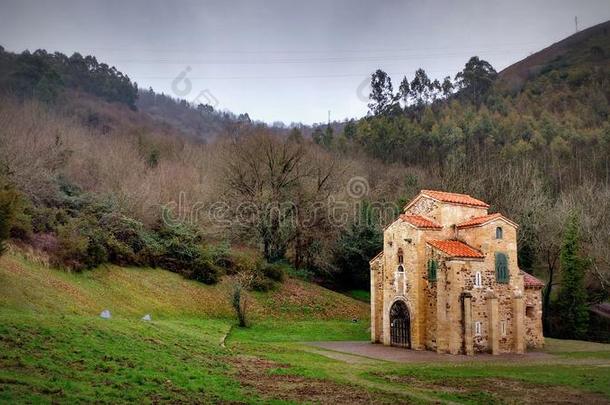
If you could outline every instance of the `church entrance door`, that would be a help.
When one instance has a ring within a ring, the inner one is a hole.
[[[408,309],[406,303],[402,301],[397,301],[390,307],[390,317],[391,339],[391,345],[394,346],[409,348],[411,347],[410,330],[410,318]]]

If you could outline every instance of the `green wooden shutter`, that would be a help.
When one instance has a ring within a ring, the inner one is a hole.
[[[430,259],[428,262],[428,277],[429,281],[436,281],[437,273],[437,263],[434,259]]]
[[[495,255],[495,263],[496,281],[500,283],[508,283],[509,279],[509,275],[508,262],[506,254],[497,252]]]

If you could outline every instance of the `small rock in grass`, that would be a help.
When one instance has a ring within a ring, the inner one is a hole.
[[[109,319],[111,318],[111,314],[109,310],[106,309],[101,312],[100,317],[104,319]]]
[[[151,321],[152,319],[151,315],[150,314],[146,314],[143,318],[142,316],[142,320],[145,321]]]

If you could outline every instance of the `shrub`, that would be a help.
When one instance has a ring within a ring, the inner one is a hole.
[[[201,235],[198,229],[192,226],[184,224],[170,227],[165,225],[158,228],[157,233],[158,248],[158,254],[154,260],[157,265],[166,269],[182,274],[187,277],[194,279],[207,284],[212,284],[218,282],[223,272],[221,268],[214,262],[214,257],[204,247]]]
[[[32,229],[33,232],[38,233],[56,232],[61,224],[65,224],[68,220],[68,216],[62,208],[50,207],[30,206],[27,211],[30,217]]]
[[[222,275],[222,269],[214,264],[211,259],[207,258],[202,255],[202,256],[197,259],[193,262],[191,271],[190,278],[206,284],[213,284],[217,283]]]
[[[4,241],[9,238],[10,232],[10,225],[12,214],[11,206],[3,201],[0,204],[0,255],[5,251]]]
[[[58,246],[56,258],[56,265],[64,266],[74,270],[82,270],[86,268],[87,255],[88,253],[89,239],[79,231],[76,221],[69,223],[58,228]]]
[[[119,240],[112,235],[109,234],[107,239],[105,241],[105,247],[107,251],[108,256],[108,260],[113,263],[121,265],[133,265],[138,264],[138,256],[134,252],[131,246]]]
[[[218,266],[228,269],[234,265],[231,248],[229,242],[223,242],[218,244],[214,245],[209,248],[209,252],[211,256],[214,263]]]
[[[253,278],[250,284],[250,288],[255,291],[266,292],[272,290],[276,288],[276,283],[272,280],[268,278],[258,275]]]
[[[56,235],[51,233],[36,233],[31,236],[30,242],[33,248],[46,253],[53,257],[57,257],[59,249],[59,243],[58,239]]]
[[[107,234],[106,246],[108,251],[110,261],[117,264],[126,265],[149,265],[148,255],[143,259],[140,253],[144,251],[147,243],[154,243],[154,239],[149,236],[149,231],[146,230],[141,222],[123,215],[115,212],[111,212],[102,216],[100,220],[100,226],[106,230]]]
[[[0,255],[5,251],[4,241],[8,239],[13,232],[14,236],[24,236],[30,231],[23,216],[23,210],[24,200],[22,195],[9,184],[5,182],[0,177]]]
[[[180,224],[172,227],[164,225],[157,229],[157,236],[160,246],[160,255],[157,260],[159,266],[169,270],[183,274],[188,276],[193,262],[198,259],[204,253],[202,247],[202,238],[198,231],[192,227],[184,224]]]
[[[285,275],[291,268],[289,264],[282,262],[278,262],[274,263],[267,263],[261,267],[262,272],[264,276],[274,281],[279,282],[283,282]]]
[[[228,258],[227,273],[232,275],[234,274],[251,273],[256,271],[261,264],[261,259],[251,252],[243,251],[238,251],[232,250],[230,255]]]
[[[286,273],[291,271],[291,266],[284,262],[266,263],[268,262],[260,262],[253,273],[252,280],[249,287],[253,290],[264,292],[276,289],[279,283],[283,282]]]

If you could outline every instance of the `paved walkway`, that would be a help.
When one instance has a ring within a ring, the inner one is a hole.
[[[337,352],[374,359],[403,363],[426,362],[468,362],[491,361],[516,361],[520,362],[527,361],[536,361],[553,359],[557,357],[547,353],[539,352],[529,352],[523,355],[513,354],[503,354],[494,356],[490,354],[478,354],[474,356],[441,354],[430,351],[418,351],[395,347],[386,346],[379,344],[374,344],[364,341],[334,341],[330,342],[313,342],[308,344],[328,351]],[[338,357],[332,353],[324,354],[323,350],[315,352],[326,355],[332,358]]]

